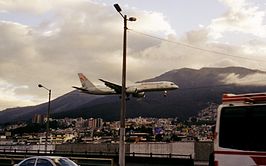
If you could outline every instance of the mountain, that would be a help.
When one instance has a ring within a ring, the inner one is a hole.
[[[99,98],[104,97],[102,96],[93,96],[84,94],[77,91],[73,91],[66,94],[51,101],[51,114],[54,114],[74,109],[81,106],[82,105],[92,101]],[[16,121],[23,121],[30,120],[34,114],[47,114],[48,104],[49,103],[44,103],[39,105],[33,106],[23,107],[11,108],[4,110],[0,112],[0,124]]]
[[[266,72],[239,67],[228,67],[226,68],[203,68],[198,70],[194,69],[184,68],[170,71],[154,78],[148,79],[143,81],[160,81],[164,80],[168,81],[172,81],[179,85],[180,89],[173,91],[169,91],[167,97],[163,97],[163,92],[154,92],[146,93],[146,97],[142,99],[131,98],[127,102],[127,108],[126,117],[136,117],[140,116],[145,117],[177,117],[184,119],[197,114],[202,109],[208,107],[212,103],[221,103],[221,98],[223,93],[241,93],[262,92],[266,92],[266,85],[256,85],[260,81],[259,77],[256,82],[249,79],[256,77],[254,76],[266,75]],[[92,117],[97,118],[102,118],[105,120],[119,120],[120,112],[120,100],[117,95],[111,96],[98,96],[80,93],[75,90],[56,99],[51,102],[51,109],[52,117],[58,118],[71,117],[81,117],[88,118]],[[12,121],[24,120],[28,120],[35,114],[47,114],[47,103],[35,106],[8,109],[0,112],[0,123],[4,123]],[[243,81],[242,82],[248,78],[253,85],[229,84],[225,82],[230,80],[230,79]]]

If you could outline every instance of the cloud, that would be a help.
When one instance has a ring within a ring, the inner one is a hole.
[[[1,104],[0,106],[0,110],[10,107],[14,107],[14,105],[21,106],[26,106],[34,104],[33,96],[22,94],[19,93],[20,90],[24,91],[22,90],[28,89],[28,86],[24,85],[18,86],[14,85],[3,80],[0,80],[0,92],[1,90],[0,97]]]
[[[0,89],[0,93],[5,94],[2,98],[7,98],[4,96],[10,96],[8,100],[0,100],[0,109],[9,106],[13,104],[17,106],[37,104],[41,101],[46,102],[47,93],[36,86],[40,83],[52,90],[52,98],[60,96],[72,90],[71,85],[79,86],[80,84],[76,73],[83,72],[96,83],[98,78],[104,78],[116,82],[120,82],[121,76],[122,41],[123,27],[123,22],[118,13],[114,10],[112,6],[107,6],[89,1],[38,1],[25,2],[21,0],[16,3],[12,1],[0,1],[0,10],[16,15],[19,13],[26,13],[31,17],[40,18],[39,24],[35,25],[17,22],[12,19],[8,21],[0,21],[0,79],[4,81],[8,88]],[[168,34],[173,32],[163,15],[155,12],[146,13],[146,11],[138,12],[128,9],[130,14],[140,18],[138,24],[143,24],[139,29],[143,30]],[[129,54],[138,50],[144,50],[159,42],[146,40],[141,36],[129,34],[132,40],[128,45]],[[49,12],[53,12],[50,17],[43,19],[42,15],[49,15]],[[160,20],[162,26],[158,27],[156,19]],[[134,82],[144,77],[140,75],[137,80],[134,80]],[[9,87],[10,92],[6,92]]]
[[[266,52],[266,42],[262,40],[250,40],[250,41],[246,43],[241,46],[243,51],[246,55],[255,55],[256,58],[263,58],[265,56]]]
[[[56,8],[62,8],[71,6],[75,6],[78,2],[78,4],[85,1],[81,0],[56,0],[58,1],[50,0],[43,1],[29,0],[20,0],[12,1],[0,0],[0,9],[1,11],[14,12],[26,13],[37,14],[42,14],[47,12]]]
[[[215,39],[223,37],[224,33],[229,32],[240,32],[244,34],[251,34],[255,36],[264,37],[266,37],[266,25],[263,23],[265,15],[265,11],[260,11],[259,8],[248,3],[244,0],[219,0],[223,3],[230,9],[222,16],[211,21],[213,22],[207,27],[210,29],[210,36]]]
[[[239,75],[239,74],[232,73],[225,76],[224,75],[225,79],[221,81],[227,84],[231,84],[246,85],[250,85],[265,86],[266,76],[266,74],[260,73],[252,74],[245,76],[244,77]]]
[[[38,103],[47,101],[47,93],[36,86],[40,83],[52,90],[53,99],[72,90],[71,85],[80,86],[77,73],[82,72],[95,83],[100,83],[98,79],[103,78],[117,83],[121,82],[122,45],[123,33],[123,20],[113,7],[92,1],[79,0],[37,1],[20,1],[0,1],[0,11],[2,16],[10,15],[14,17],[20,14],[38,21],[34,23],[21,21],[7,17],[5,21],[0,19],[0,78],[5,84],[6,88],[0,89],[0,93],[10,97],[9,101],[0,100],[0,109],[12,105],[19,106]],[[152,11],[141,11],[123,6],[129,16],[137,17],[137,22],[128,22],[128,31],[127,54],[127,81],[130,83],[153,77],[170,70],[185,67],[195,68],[212,67],[241,66],[251,68],[266,69],[264,62],[250,59],[263,59],[265,55],[266,44],[264,39],[265,27],[261,19],[265,17],[264,12],[243,1],[221,1],[228,6],[228,11],[219,17],[211,21],[210,25],[198,27],[180,37],[177,37],[166,16],[161,13]],[[247,37],[240,44],[233,44],[225,40],[237,34],[245,34],[252,35]],[[160,37],[167,40],[160,40],[149,35]],[[205,51],[196,48],[201,48],[214,51]],[[220,51],[225,54],[215,54]],[[257,32],[252,31],[257,28]],[[10,103],[8,106],[4,103]]]
[[[133,13],[132,14],[132,15],[137,17],[137,21],[135,22],[130,23],[130,27],[133,29],[144,33],[157,34],[157,35],[161,33],[164,35],[176,34],[175,33],[175,31],[167,21],[166,17],[161,13],[157,12],[147,11],[137,11]],[[158,22],[161,25],[159,26],[158,27]]]

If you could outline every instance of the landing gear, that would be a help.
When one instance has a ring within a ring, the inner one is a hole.
[[[167,95],[167,91],[164,91],[164,97],[168,96]]]

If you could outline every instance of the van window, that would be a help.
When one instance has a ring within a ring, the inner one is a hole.
[[[221,113],[220,119],[219,140],[219,146],[224,148],[228,148],[240,150],[259,151],[266,151],[266,134],[265,130],[266,122],[266,105],[258,105],[256,106],[248,106],[226,107],[222,108]]]

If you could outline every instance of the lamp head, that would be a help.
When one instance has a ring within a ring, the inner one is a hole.
[[[134,17],[131,17],[127,20],[131,21],[135,21],[138,20]]]
[[[40,84],[39,85],[38,83],[38,87],[41,88],[44,86]]]
[[[122,10],[118,4],[114,4],[115,9],[120,13]]]

